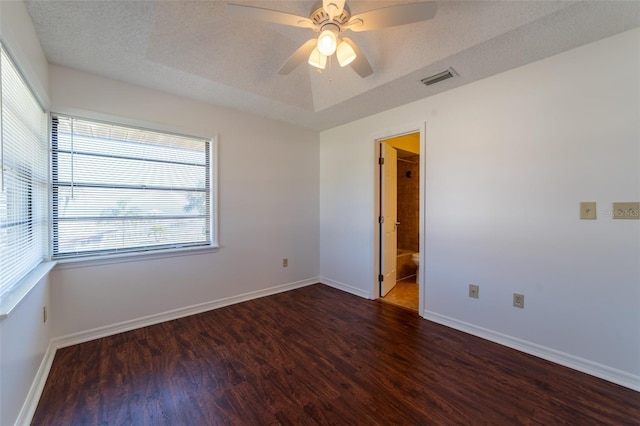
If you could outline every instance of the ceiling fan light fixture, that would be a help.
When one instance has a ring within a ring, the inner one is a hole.
[[[337,47],[336,54],[340,67],[344,67],[348,65],[356,59],[357,55],[353,48],[347,43],[342,40]]]
[[[337,37],[336,32],[331,29],[323,30],[318,38],[318,43],[317,48],[321,54],[327,56],[331,56],[336,51],[337,43]]]
[[[367,11],[352,15],[344,0],[316,0],[317,2],[308,18],[290,13],[253,6],[234,4],[227,4],[227,10],[238,16],[294,27],[312,29],[317,35],[301,45],[285,62],[277,72],[285,76],[307,59],[309,64],[321,70],[325,68],[328,58],[335,54],[341,67],[348,65],[363,79],[373,74],[373,69],[363,53],[350,38],[341,36],[347,31],[362,32],[415,23],[431,19],[436,15],[437,2],[432,0],[423,0],[400,4]]]
[[[308,63],[313,66],[317,68],[322,70],[325,69],[327,60],[327,56],[323,54],[319,51],[318,47],[314,48],[310,55],[308,59]]]

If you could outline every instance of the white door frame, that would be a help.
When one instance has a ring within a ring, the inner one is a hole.
[[[373,218],[374,228],[372,233],[374,242],[373,247],[373,264],[374,268],[373,272],[374,282],[372,283],[371,294],[373,299],[379,298],[379,286],[378,277],[380,269],[380,256],[379,252],[380,234],[378,219],[380,215],[380,180],[378,158],[380,153],[379,145],[382,140],[413,133],[420,133],[420,163],[419,168],[420,172],[419,191],[420,195],[419,206],[419,239],[420,265],[418,277],[419,293],[419,315],[424,317],[425,307],[425,231],[425,200],[426,178],[426,122],[421,123],[411,124],[383,132],[372,137],[372,142],[374,150],[374,172],[373,177],[374,195]]]

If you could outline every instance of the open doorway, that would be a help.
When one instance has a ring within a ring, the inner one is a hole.
[[[421,308],[422,281],[419,272],[421,237],[421,200],[422,194],[421,163],[421,135],[419,131],[377,140],[377,145],[379,171],[377,180],[378,210],[378,263],[379,267],[377,296],[381,301],[391,303],[418,312]]]

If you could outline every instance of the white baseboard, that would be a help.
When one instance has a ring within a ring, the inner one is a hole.
[[[601,364],[569,354],[481,327],[449,317],[425,310],[423,317],[432,321],[514,349],[602,379],[636,391],[640,391],[640,376],[635,375]]]
[[[29,425],[35,412],[54,359],[56,351],[56,347],[50,342],[44,355],[28,393],[24,403],[17,417],[15,425],[21,426],[24,425]]]
[[[319,282],[323,284],[354,295],[367,299],[371,299],[369,292],[337,281],[335,281],[325,277],[320,277]]]
[[[56,338],[52,340],[56,348],[61,348],[136,329],[180,318],[205,312],[219,308],[267,296],[299,288],[320,282],[320,278],[317,277],[272,287],[239,295],[207,302],[135,319],[72,334]]]
[[[52,339],[49,345],[19,414],[15,424],[19,426],[30,424],[36,409],[54,359],[57,349],[140,328],[176,319],[255,299],[315,284],[320,282],[320,277],[308,279],[239,295],[177,309],[115,324],[101,327]]]

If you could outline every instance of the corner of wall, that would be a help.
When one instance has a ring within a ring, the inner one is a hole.
[[[34,92],[44,109],[48,109],[50,105],[49,92],[48,70],[49,64],[41,45],[32,21],[23,1],[0,1],[0,39],[9,53],[13,58],[28,84]]]

